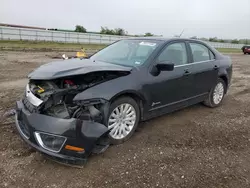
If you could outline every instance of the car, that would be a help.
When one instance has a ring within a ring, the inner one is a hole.
[[[248,54],[246,53],[250,54],[250,45],[246,46],[248,45],[246,45],[241,48],[241,49],[244,54]]]
[[[26,87],[24,96],[21,100],[16,102],[16,127],[21,136],[27,143],[41,152],[57,160],[71,162],[84,162],[91,153],[100,153],[105,151],[110,144],[120,144],[129,139],[135,131],[140,121],[144,121],[194,104],[203,102],[207,106],[213,108],[220,105],[230,85],[232,73],[232,63],[230,57],[221,54],[215,49],[202,41],[178,38],[169,39],[144,37],[145,38],[133,38],[121,40],[114,43],[87,58],[64,60],[48,63],[34,70],[28,75],[29,81]]]

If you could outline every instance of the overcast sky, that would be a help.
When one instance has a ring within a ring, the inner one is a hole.
[[[250,0],[0,0],[0,23],[20,24],[34,26],[39,26],[49,28],[74,29],[76,24],[83,25],[88,31],[100,31],[100,26],[106,26],[110,28],[122,27],[130,34],[142,34],[149,32],[167,37],[179,34],[184,29],[184,37],[196,36],[201,37],[212,37],[216,36],[220,38],[250,38]]]

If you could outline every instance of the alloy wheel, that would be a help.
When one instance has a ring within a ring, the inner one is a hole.
[[[213,94],[213,101],[216,105],[220,103],[222,101],[224,94],[224,87],[223,83],[219,82],[215,87]]]
[[[113,138],[116,139],[122,139],[124,138],[130,133],[134,126],[136,121],[136,113],[135,108],[131,105],[127,103],[123,103],[115,108],[111,113],[108,120],[108,128],[110,131],[109,135]]]

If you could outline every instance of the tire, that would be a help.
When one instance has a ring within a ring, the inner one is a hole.
[[[225,92],[226,94],[226,89],[227,89],[226,85],[223,79],[219,78],[218,78],[217,82],[214,87],[210,90],[208,98],[203,102],[204,104],[205,105],[211,108],[214,108],[220,106],[224,98]],[[216,96],[214,96],[215,94],[216,86],[218,90],[218,87],[223,87],[222,97],[221,95],[218,96],[220,96],[216,101]]]
[[[244,52],[244,56],[246,53],[247,52]]]
[[[136,101],[133,99],[129,97],[121,97],[112,102],[110,106],[108,115],[106,125],[110,130],[109,136],[110,142],[111,144],[115,145],[120,144],[126,141],[132,136],[136,129],[138,125],[140,118],[140,112],[139,107]],[[122,110],[123,108],[123,113],[120,113]],[[135,114],[135,119],[133,115],[133,114]],[[129,119],[134,119],[132,120],[127,120]],[[118,111],[119,113],[117,113],[117,109]],[[131,109],[131,111],[128,110]],[[118,116],[115,115],[118,114]],[[127,113],[124,112],[126,111]]]

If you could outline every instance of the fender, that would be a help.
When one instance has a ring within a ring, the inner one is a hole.
[[[226,56],[223,57],[227,57],[226,61],[225,58],[221,60],[220,61],[220,67],[218,73],[218,77],[222,77],[226,78],[227,86],[229,86],[231,82],[232,74],[232,62],[230,57]],[[230,62],[228,66],[228,61]]]
[[[80,93],[75,96],[73,100],[76,101],[83,100],[96,99],[98,98],[110,101],[115,97],[126,93],[134,94],[141,98],[141,99],[145,101],[147,97],[143,94],[141,85],[138,85],[134,77],[134,76],[129,75],[131,76],[125,76],[121,77],[99,84],[87,89]]]
[[[227,71],[226,69],[219,69],[218,76],[219,77],[223,77],[223,76],[227,78],[228,80]]]

